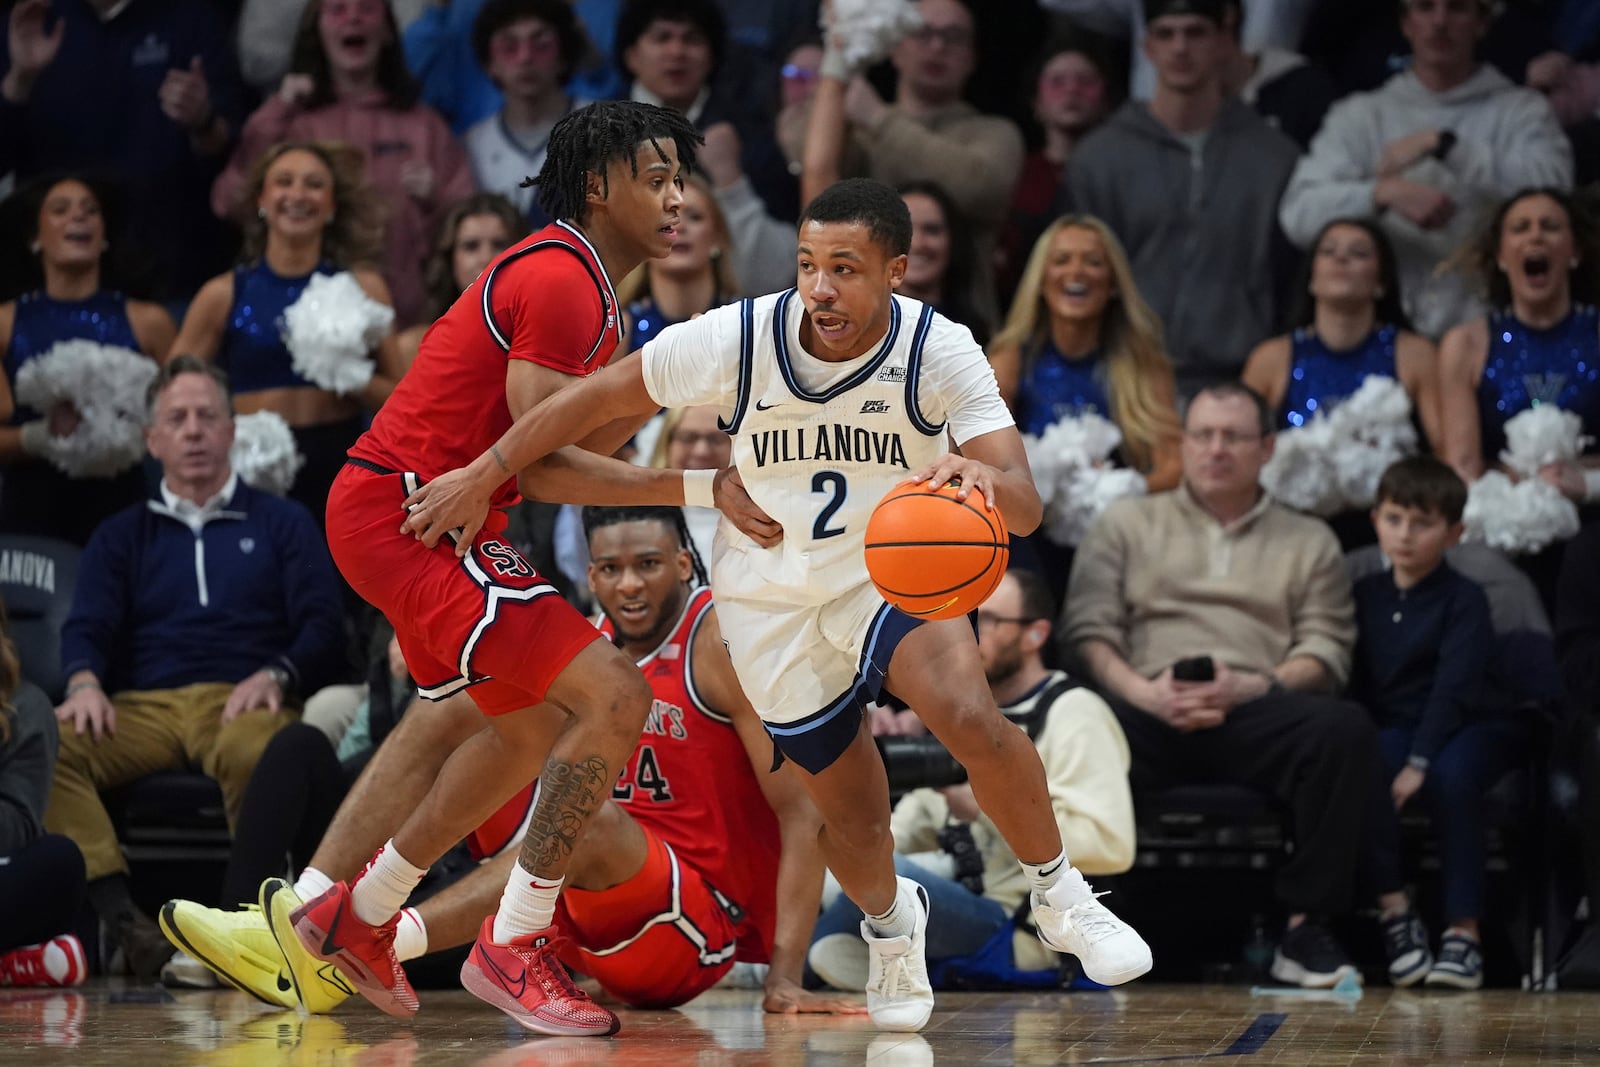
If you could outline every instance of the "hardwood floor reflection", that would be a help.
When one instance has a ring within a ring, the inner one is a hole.
[[[0,990],[0,1061],[7,1064],[160,1067],[272,1064],[358,1067],[596,1065],[655,1067],[741,1065],[906,1067],[1208,1061],[1245,1064],[1548,1065],[1600,1063],[1600,993],[1530,994],[1501,990],[1465,994],[1372,990],[1359,999],[1255,996],[1240,987],[1137,986],[1117,992],[1056,994],[941,994],[931,1023],[921,1035],[879,1034],[862,1018],[765,1017],[754,992],[714,991],[685,1009],[671,1012],[623,1012],[624,1031],[613,1039],[532,1039],[464,992],[423,991],[423,1011],[412,1021],[395,1021],[357,1002],[329,1016],[306,1018],[269,1009],[233,992],[173,992],[108,980],[69,992]]]

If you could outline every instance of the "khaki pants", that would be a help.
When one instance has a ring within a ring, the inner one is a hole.
[[[297,712],[257,710],[243,714],[224,726],[219,718],[234,685],[226,683],[203,683],[177,689],[122,692],[112,698],[116,713],[115,732],[96,743],[90,733],[77,734],[64,725],[45,825],[48,830],[72,838],[84,855],[88,880],[129,870],[99,792],[156,772],[196,766],[221,786],[229,826],[234,825],[247,781],[269,740],[280,728],[297,718]]]

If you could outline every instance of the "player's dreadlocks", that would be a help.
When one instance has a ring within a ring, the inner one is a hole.
[[[707,571],[691,537],[681,508],[666,506],[587,506],[582,509],[582,524],[585,540],[589,540],[595,530],[625,523],[640,521],[658,522],[675,532],[680,546],[691,554],[694,579],[696,586],[710,584]]]
[[[630,101],[597,102],[566,115],[555,125],[549,139],[545,162],[538,175],[525,180],[522,185],[535,187],[540,206],[550,218],[582,223],[587,216],[587,173],[599,174],[605,194],[610,194],[606,179],[607,165],[613,161],[624,161],[637,176],[637,152],[640,145],[648,140],[665,161],[661,142],[670,138],[676,143],[677,155],[685,175],[694,170],[697,147],[704,142],[690,121],[680,112],[654,105]]]

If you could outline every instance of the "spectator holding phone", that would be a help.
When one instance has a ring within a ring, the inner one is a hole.
[[[1355,635],[1351,590],[1337,540],[1325,523],[1275,504],[1259,485],[1259,472],[1274,450],[1274,419],[1263,398],[1240,383],[1227,382],[1202,389],[1188,407],[1182,442],[1182,483],[1172,491],[1114,502],[1090,530],[1074,558],[1065,617],[1065,640],[1111,703],[1131,747],[1134,796],[1177,784],[1238,784],[1269,793],[1288,810],[1295,850],[1277,873],[1276,894],[1289,919],[1271,968],[1277,981],[1328,988],[1356,969],[1324,924],[1328,917],[1351,907],[1365,813],[1380,772],[1375,728],[1363,709],[1332,698],[1348,677]]]

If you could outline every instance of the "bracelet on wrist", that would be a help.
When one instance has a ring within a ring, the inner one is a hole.
[[[88,689],[102,689],[101,685],[97,679],[87,679],[70,684],[65,691],[65,696],[69,698],[78,692]]]

